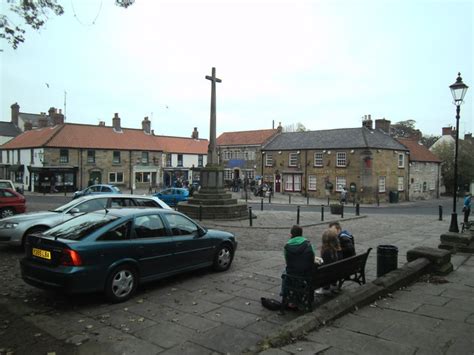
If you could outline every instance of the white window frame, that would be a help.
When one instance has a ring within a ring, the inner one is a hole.
[[[265,158],[265,165],[266,167],[270,167],[273,166],[273,157],[272,153],[266,153]]]
[[[347,165],[347,156],[346,152],[337,152],[336,155],[336,167],[346,167]]]
[[[339,192],[343,191],[344,187],[346,187],[346,177],[344,176],[336,176],[336,191]]]
[[[322,167],[323,165],[323,153],[321,152],[315,152],[314,155],[314,166],[317,167]]]
[[[431,177],[429,181],[429,187],[428,187],[430,191],[432,191],[436,189],[436,179],[435,177]]]
[[[379,193],[383,193],[386,192],[386,176],[379,176],[378,181],[378,191]]]
[[[294,152],[295,153],[289,153],[289,157],[288,164],[289,167],[297,167],[298,165],[298,153]]]
[[[315,175],[309,175],[308,178],[308,190],[311,191],[316,191],[317,189],[317,176]]]
[[[399,153],[398,156],[398,168],[404,168],[405,166],[405,154],[401,153]]]
[[[227,180],[233,180],[233,173],[232,169],[225,169],[224,172],[224,179]]]
[[[109,172],[109,183],[113,184],[116,183],[123,183],[124,181],[124,173],[122,172]],[[118,180],[118,178],[121,174],[121,180]],[[114,177],[112,180],[111,177],[114,176]]]
[[[398,179],[398,191],[404,191],[404,178],[403,176],[399,176]]]
[[[285,187],[285,191],[292,192],[301,192],[301,188],[302,176],[301,174],[286,174],[284,175]]]

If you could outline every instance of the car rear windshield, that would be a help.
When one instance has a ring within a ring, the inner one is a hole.
[[[117,219],[118,217],[103,213],[96,213],[88,214],[86,213],[65,222],[50,229],[43,234],[56,238],[75,240],[80,240],[86,237],[95,231]]]

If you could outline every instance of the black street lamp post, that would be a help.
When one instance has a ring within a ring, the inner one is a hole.
[[[453,103],[456,107],[456,128],[455,149],[454,172],[454,178],[453,201],[453,211],[451,216],[451,220],[450,224],[449,231],[458,233],[459,231],[457,220],[456,205],[457,192],[458,168],[458,152],[459,130],[460,110],[460,106],[463,102],[463,100],[468,88],[463,82],[459,72],[455,83],[450,86],[451,91],[454,99]]]

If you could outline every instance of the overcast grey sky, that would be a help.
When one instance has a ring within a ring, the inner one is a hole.
[[[461,134],[473,131],[474,78],[473,73],[473,2],[469,0],[376,0],[337,0],[325,1],[271,0],[225,1],[138,0],[128,9],[116,7],[113,0],[59,0],[66,10],[64,16],[52,17],[41,31],[27,30],[25,42],[15,51],[4,41],[0,42],[1,80],[0,92],[2,121],[10,121],[10,104],[18,102],[23,112],[39,113],[53,106],[63,109],[65,90],[67,94],[67,122],[97,124],[102,119],[110,126],[114,112],[119,112],[123,127],[140,128],[142,119],[149,115],[156,134],[190,136],[194,126],[199,128],[200,137],[209,138],[210,81],[204,79],[214,65],[222,83],[217,84],[217,132],[271,128],[273,121],[284,126],[298,122],[312,130],[360,126],[362,115],[371,114],[374,119],[385,117],[393,122],[410,119],[426,134],[440,134],[442,126],[455,125],[455,110],[449,88],[460,70],[465,83],[470,86],[461,111]],[[3,13],[8,13],[6,0],[1,0]]]

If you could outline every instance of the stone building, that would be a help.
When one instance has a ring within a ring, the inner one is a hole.
[[[74,191],[85,187],[92,183],[108,183],[116,185],[123,189],[151,188],[162,187],[164,180],[163,168],[168,156],[181,152],[186,155],[185,161],[189,163],[191,168],[193,163],[198,164],[199,156],[206,153],[208,140],[177,137],[155,136],[150,128],[150,122],[146,116],[142,123],[142,129],[134,129],[122,128],[119,115],[115,113],[112,126],[107,126],[101,121],[98,126],[66,123],[26,131],[0,147],[0,166],[18,166],[14,171],[10,171],[10,178],[23,182],[26,190],[35,191]],[[165,151],[171,146],[176,147],[173,152]]]
[[[269,129],[231,132],[223,132],[217,139],[217,146],[219,158],[219,163],[224,166],[225,180],[230,181],[237,178],[244,179],[244,178],[253,179],[257,177],[261,161],[261,146],[269,142],[273,137],[282,132],[281,124],[275,129]]]
[[[416,139],[404,139],[398,138],[397,140],[407,148],[410,152],[409,167],[409,200],[421,200],[439,198],[440,194],[441,166],[441,160],[427,148]]]
[[[262,148],[262,159],[261,172],[265,180],[272,184],[275,192],[294,193],[301,193],[312,197],[338,199],[342,190],[346,188],[349,193],[349,199],[357,199],[363,202],[388,201],[393,199],[408,200],[408,158],[409,150],[390,136],[387,127],[386,120],[376,120],[375,130],[372,126],[372,121],[368,115],[362,127],[354,128],[282,133],[278,135]]]

